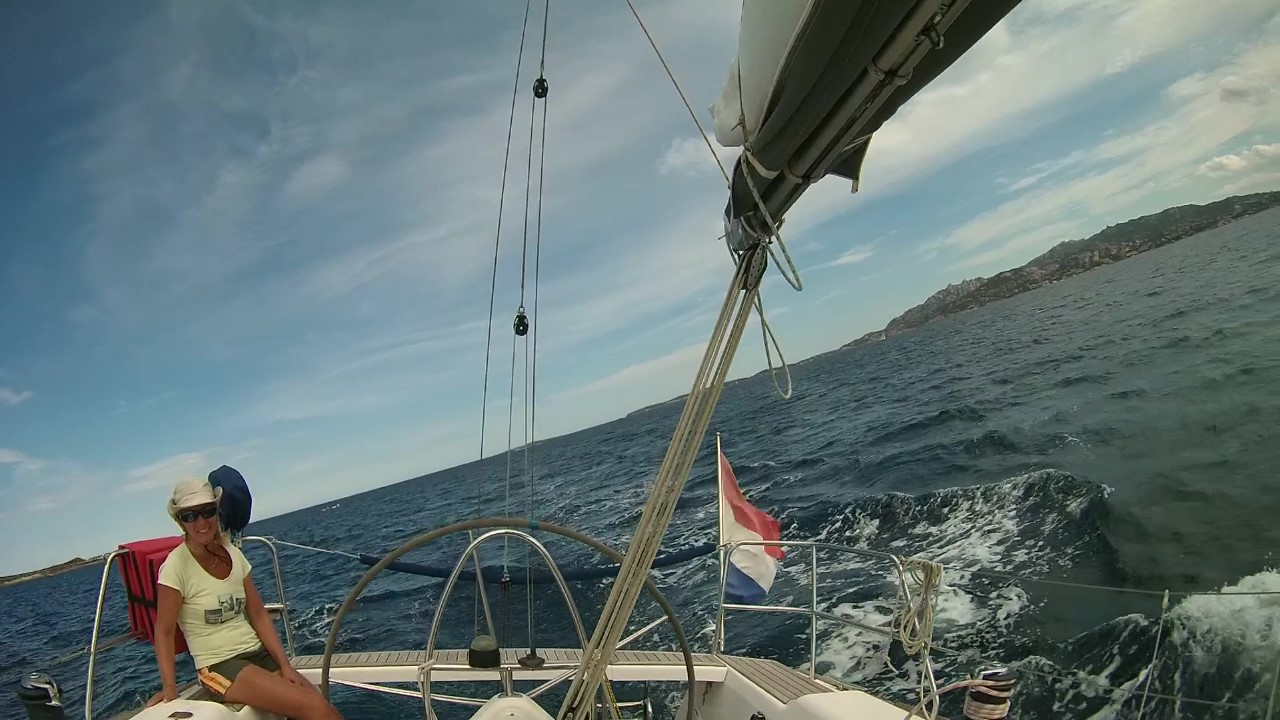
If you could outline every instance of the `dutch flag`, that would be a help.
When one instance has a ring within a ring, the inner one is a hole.
[[[732,467],[720,448],[719,439],[717,435],[720,545],[743,540],[780,540],[780,522],[750,504],[743,495],[737,483]],[[763,601],[774,580],[778,561],[785,556],[781,546],[744,545],[735,549],[728,561],[726,573],[725,598],[730,602],[746,604],[758,604]]]

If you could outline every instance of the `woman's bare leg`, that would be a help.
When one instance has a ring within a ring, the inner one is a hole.
[[[241,669],[226,692],[225,699],[230,702],[240,703],[280,715],[301,720],[341,720],[341,715],[313,688],[292,684],[277,674],[256,666],[251,665]]]

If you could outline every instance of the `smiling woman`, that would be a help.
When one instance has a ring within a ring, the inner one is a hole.
[[[187,478],[176,483],[167,506],[169,515],[181,526],[184,542],[172,551],[159,569],[156,626],[154,645],[163,688],[150,699],[148,706],[178,699],[174,646],[177,627],[181,628],[195,662],[199,682],[215,696],[290,717],[324,720],[342,717],[291,664],[250,575],[252,567],[239,548],[225,540],[218,517],[223,490],[200,478]]]

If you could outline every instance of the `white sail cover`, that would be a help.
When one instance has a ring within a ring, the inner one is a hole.
[[[908,100],[937,77],[1018,4],[1019,0],[743,0],[737,54],[731,63],[721,94],[712,107],[714,136],[722,146],[746,148],[734,166],[725,214],[726,234],[731,246],[739,250],[772,235],[773,227],[808,187],[829,174],[847,178],[857,189],[861,167],[875,132]]]
[[[721,93],[711,109],[715,139],[723,147],[740,147],[754,134],[749,131],[759,128],[772,93],[781,73],[784,61],[797,39],[800,27],[816,0],[744,0],[740,21],[738,54],[732,62]]]

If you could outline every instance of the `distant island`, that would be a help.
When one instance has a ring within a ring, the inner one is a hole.
[[[1062,242],[1022,266],[1005,271],[988,278],[978,277],[950,285],[893,319],[881,330],[870,332],[844,346],[852,347],[880,341],[934,321],[1047,285],[1101,266],[1113,263],[1280,205],[1280,191],[1230,197],[1204,205],[1178,206],[1111,226],[1088,238]]]
[[[56,575],[85,567],[102,563],[105,556],[99,556],[87,559],[78,557],[60,564],[29,572],[6,576],[0,576],[0,587],[15,584],[29,580]]]

